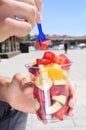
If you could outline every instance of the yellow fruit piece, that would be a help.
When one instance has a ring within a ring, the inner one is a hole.
[[[50,114],[54,113],[60,109],[61,109],[62,106],[59,102],[55,102],[53,105],[48,108],[46,108],[46,114]]]
[[[64,105],[66,102],[66,96],[62,95],[58,95],[60,96],[52,96],[52,99],[59,102],[60,103]]]
[[[67,81],[63,79],[59,80],[53,80],[53,84],[56,85],[67,85]]]
[[[46,66],[40,65],[40,73],[43,74],[45,73],[48,74],[48,69],[51,68]],[[47,74],[47,76],[48,76],[48,75]]]
[[[35,97],[34,102],[36,111],[40,108],[40,104],[36,98]]]
[[[36,64],[37,63],[36,60],[32,63],[32,66]]]
[[[41,67],[40,70],[41,73],[46,72],[47,74],[50,79],[59,80],[63,79],[63,74],[62,70],[60,66],[56,64],[51,64],[53,65]]]
[[[48,74],[49,78],[56,80],[60,80],[63,79],[63,75],[62,70],[60,66],[56,67],[50,67],[48,70]]]

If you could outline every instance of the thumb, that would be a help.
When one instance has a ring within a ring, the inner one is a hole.
[[[42,17],[39,11],[37,18],[37,23],[42,23]]]

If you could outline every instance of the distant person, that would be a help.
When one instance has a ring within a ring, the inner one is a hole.
[[[67,43],[64,43],[64,49],[66,55],[67,53],[68,47]]]

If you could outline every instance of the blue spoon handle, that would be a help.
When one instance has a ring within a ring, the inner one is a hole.
[[[39,32],[40,33],[42,33],[42,27],[40,23],[37,24]]]

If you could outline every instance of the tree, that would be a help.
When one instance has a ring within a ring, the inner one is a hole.
[[[23,37],[23,39],[22,37],[23,41],[29,41],[31,37],[29,33],[28,35]]]

